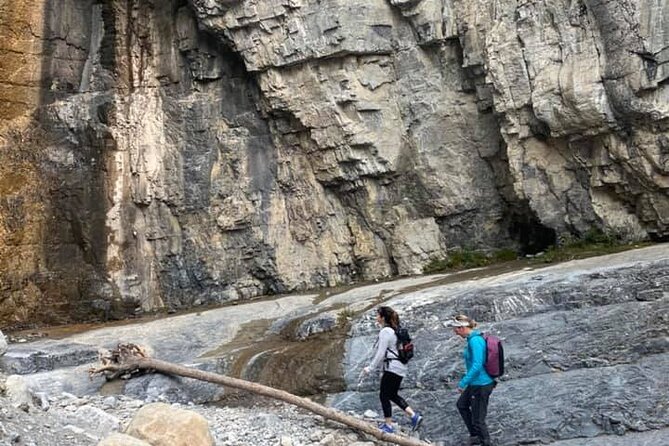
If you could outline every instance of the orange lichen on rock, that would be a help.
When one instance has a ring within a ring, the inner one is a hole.
[[[42,31],[44,24],[44,2],[39,0],[34,2],[3,2],[0,6],[0,121],[9,120],[33,111],[39,103],[40,95],[44,41],[42,35]]]

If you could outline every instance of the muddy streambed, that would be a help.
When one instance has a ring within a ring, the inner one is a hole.
[[[444,275],[437,275],[403,280],[401,286],[397,287],[397,281],[391,283],[387,288],[381,283],[364,285],[359,288],[348,287],[323,291],[314,302],[315,308],[304,315],[288,317],[281,321],[274,319],[254,320],[243,325],[235,338],[204,354],[200,358],[223,358],[228,365],[225,374],[282,389],[297,395],[313,397],[318,400],[324,400],[327,394],[337,393],[346,390],[345,372],[343,360],[351,322],[364,316],[373,321],[375,308],[390,299],[402,294],[410,293],[437,286],[498,275],[510,271],[531,269],[526,261],[514,261],[483,268]],[[329,312],[331,320],[324,332],[309,335],[303,338],[300,334],[300,329],[311,320],[321,317]],[[278,322],[284,322],[282,327],[278,332],[271,327]],[[229,391],[226,405],[237,400]]]
[[[225,371],[227,375],[236,377],[282,389],[301,396],[314,396],[343,391],[345,387],[341,363],[343,357],[347,329],[344,323],[339,325],[327,333],[318,334],[301,341],[289,339],[289,333],[264,335],[271,325],[271,321],[254,321],[244,325],[240,335],[233,341],[205,355],[204,358],[213,357],[225,359],[230,365]]]

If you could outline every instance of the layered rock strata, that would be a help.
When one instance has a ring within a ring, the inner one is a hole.
[[[374,0],[369,2],[298,0],[82,0],[31,2],[6,1],[0,4],[0,146],[0,326],[118,317],[137,311],[184,307],[419,272],[431,259],[448,257],[448,250],[513,248],[525,253],[597,229],[627,239],[665,239],[669,231],[669,116],[667,2],[619,0],[466,1],[454,0]]]

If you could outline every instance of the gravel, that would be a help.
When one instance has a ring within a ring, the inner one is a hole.
[[[103,438],[114,432],[123,432],[139,408],[149,403],[122,395],[105,396],[101,395],[78,397],[65,393],[58,395],[44,396],[30,405],[24,404],[20,407],[14,407],[3,392],[0,397],[0,446],[74,446],[95,445]],[[240,395],[229,399],[230,406],[216,405],[173,404],[174,406],[194,411],[202,415],[208,420],[216,445],[233,446],[237,445],[308,446],[373,446],[377,443],[343,426],[290,405],[260,397]],[[4,389],[5,376],[0,376],[0,392]]]

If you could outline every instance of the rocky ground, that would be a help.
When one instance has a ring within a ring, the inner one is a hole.
[[[103,438],[114,432],[122,432],[136,413],[146,402],[124,396],[94,396],[78,397],[65,393],[32,406],[15,407],[6,397],[0,395],[0,446],[83,446],[96,445]],[[257,397],[245,397],[230,407],[194,405],[175,405],[201,414],[209,421],[210,429],[217,446],[373,446],[381,443],[344,427],[285,404]],[[669,429],[663,429],[622,436],[610,436],[554,442],[551,446],[669,446]],[[0,376],[0,387],[4,384],[5,376]],[[444,442],[434,441],[435,446],[444,445]]]
[[[124,396],[94,396],[78,397],[66,393],[50,397],[35,406],[14,407],[6,397],[0,397],[0,446],[93,446],[113,432],[122,432],[136,413],[146,402]],[[372,446],[374,442],[346,428],[279,402],[249,397],[244,404],[229,407],[194,405],[173,405],[195,411],[205,417],[217,446],[253,445],[308,446],[312,445],[335,446]]]

